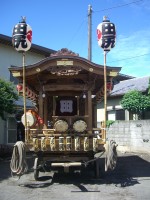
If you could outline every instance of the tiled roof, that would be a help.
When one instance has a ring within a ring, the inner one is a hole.
[[[23,107],[24,103],[23,105],[23,97],[20,96],[18,100],[16,102],[15,100],[15,105],[18,107]],[[31,100],[27,99],[26,100],[26,106],[28,109],[31,108],[35,107],[35,106],[32,102]]]
[[[137,90],[143,92],[145,92],[148,88],[148,87],[150,76],[146,76],[148,77],[143,77],[130,79],[128,80],[120,81],[118,84],[114,85],[114,87],[110,94],[111,98],[113,96],[121,96],[128,92],[128,91],[133,90]]]

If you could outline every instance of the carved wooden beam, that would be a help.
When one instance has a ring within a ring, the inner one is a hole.
[[[61,85],[52,84],[44,85],[44,90],[47,91],[66,91],[64,90],[71,91],[83,91],[88,90],[88,86],[87,85],[75,84],[68,84],[70,85],[62,83]]]

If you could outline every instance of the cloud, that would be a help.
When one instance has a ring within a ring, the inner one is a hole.
[[[147,75],[148,72],[150,76],[150,47],[149,43],[150,39],[150,30],[141,30],[139,31],[133,32],[132,34],[127,36],[121,35],[118,36],[116,46],[111,52],[111,54],[109,54],[109,60],[108,64],[114,66],[121,66],[122,68],[122,73],[126,73],[127,71],[127,74],[137,76],[142,76]]]

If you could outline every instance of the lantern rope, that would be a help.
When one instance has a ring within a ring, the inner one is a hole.
[[[10,165],[11,170],[12,174],[12,175],[16,175],[20,176],[24,174],[26,171],[27,173],[28,168],[26,160],[26,154],[25,145],[22,141],[18,141],[14,146],[11,160]]]
[[[116,166],[117,162],[117,153],[116,149],[117,145],[115,141],[114,140],[110,140],[106,145],[106,150],[105,165],[105,171],[112,170],[114,170]]]

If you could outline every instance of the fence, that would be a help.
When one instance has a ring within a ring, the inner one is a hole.
[[[107,129],[107,137],[109,140],[111,139],[115,140],[118,145],[118,150],[123,151],[134,152],[149,153],[150,151],[150,120],[140,120],[134,121],[130,120],[132,121],[117,121],[108,128]]]

